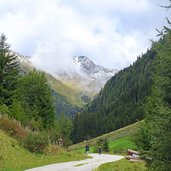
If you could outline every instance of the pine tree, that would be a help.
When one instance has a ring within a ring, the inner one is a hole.
[[[6,44],[7,37],[3,34],[1,34],[0,39],[0,105],[4,104],[8,106],[12,104],[12,102],[14,94],[16,87],[17,79],[19,75],[19,63],[15,54],[13,54],[10,50],[10,46],[7,42]]]
[[[146,102],[145,109],[146,115],[144,124],[143,124],[139,133],[138,144],[140,148],[140,145],[145,152],[145,156],[152,158],[149,163],[151,170],[160,171],[169,171],[171,167],[171,110],[171,55],[171,30],[164,28],[164,32],[162,33],[162,37],[159,42],[154,44],[155,47],[158,53],[156,62],[155,63],[156,73],[154,77],[154,84],[152,90],[152,95],[148,99],[147,104]]]

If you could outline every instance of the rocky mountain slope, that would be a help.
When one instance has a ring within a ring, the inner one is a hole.
[[[75,56],[73,59],[74,69],[71,71],[63,72],[65,71],[59,72],[59,71],[55,73],[55,77],[66,83],[75,87],[77,87],[81,90],[82,90],[86,91],[90,93],[97,94],[100,90],[111,77],[114,76],[117,71],[116,70],[108,69],[102,66],[96,64],[87,57],[85,56]]]
[[[73,115],[79,111],[79,109],[83,107],[88,102],[93,98],[91,97],[90,97],[85,93],[75,88],[69,86],[65,84],[60,80],[54,77],[50,74],[49,73],[45,73],[48,83],[52,90],[52,93],[54,97],[54,100],[56,112],[57,114],[64,113],[68,115]],[[29,58],[18,53],[14,52],[11,53],[15,53],[20,63],[21,73],[23,75],[24,75],[33,70],[35,67]]]
[[[78,112],[80,108],[81,108],[86,104],[91,101],[94,95],[97,94],[104,85],[108,79],[109,79],[117,72],[114,70],[110,70],[99,65],[94,64],[88,57],[82,56],[78,56],[80,57],[74,57],[73,60],[74,68],[73,70],[57,72],[55,74],[45,73],[49,84],[52,90],[52,93],[54,97],[55,101],[56,113],[64,113],[68,115],[72,115]],[[14,52],[17,56],[18,60],[20,61],[21,73],[23,75],[31,71],[35,68],[36,68],[31,61],[31,58],[20,54],[15,52]]]

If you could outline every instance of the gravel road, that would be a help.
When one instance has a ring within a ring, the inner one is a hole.
[[[91,171],[96,168],[105,163],[119,160],[125,157],[116,155],[101,154],[101,155],[93,153],[94,154],[89,154],[89,156],[93,157],[91,158],[79,161],[67,162],[55,164],[48,165],[31,169],[25,171]]]

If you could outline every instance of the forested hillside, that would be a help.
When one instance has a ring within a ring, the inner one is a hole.
[[[138,57],[136,62],[132,65],[122,70],[110,79],[106,84],[104,88],[100,91],[99,95],[76,116],[74,122],[74,141],[76,142],[105,133],[112,131],[135,122],[144,118],[144,111],[143,106],[147,96],[150,95],[152,83],[152,77],[154,70],[153,61],[155,60],[157,52],[152,46],[152,48],[145,53],[145,54],[140,57]]]

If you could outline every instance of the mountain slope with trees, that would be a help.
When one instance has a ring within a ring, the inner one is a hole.
[[[14,133],[14,130],[18,128],[15,123],[15,120],[19,121],[20,125],[29,128],[31,132],[28,133],[28,136],[22,135],[22,143],[27,144],[28,150],[30,145],[34,146],[36,142],[40,147],[45,141],[45,145],[52,143],[56,143],[60,137],[67,142],[63,142],[64,145],[71,143],[70,138],[71,133],[72,129],[72,124],[71,119],[64,116],[58,116],[58,118],[55,117],[55,111],[54,100],[52,95],[52,91],[46,78],[45,73],[40,71],[34,70],[26,74],[21,74],[22,72],[20,71],[19,62],[15,53],[10,50],[10,46],[6,42],[6,38],[3,33],[0,37],[0,93],[0,118],[6,118],[1,120],[0,119],[0,124],[3,124],[6,130],[10,130],[10,133]],[[40,148],[35,150],[33,146],[32,151],[39,152]],[[14,122],[9,120],[14,118]],[[45,147],[43,144],[43,148]]]
[[[74,133],[73,138],[75,142],[81,141],[88,138],[97,136],[117,129],[135,122],[144,118],[144,110],[143,106],[147,96],[149,96],[151,91],[152,81],[152,77],[154,70],[153,62],[154,62],[157,52],[153,47],[143,55],[137,58],[137,61],[127,68],[124,69],[119,72],[108,81],[105,86],[100,92],[99,95],[78,114],[77,115],[74,120]]]
[[[51,89],[54,101],[55,111],[56,115],[63,114],[63,113],[69,116],[72,116],[77,113],[80,109],[81,108],[90,101],[92,97],[91,95],[77,89],[77,87],[72,87],[63,83],[63,82],[56,78],[50,74],[45,72],[44,74]],[[21,75],[25,75],[34,70],[35,68],[35,67],[28,57],[22,56],[21,54],[14,52],[13,52],[17,57],[20,63],[20,73]]]

